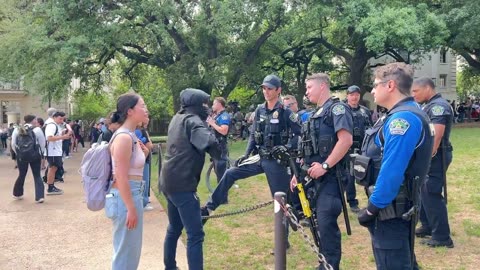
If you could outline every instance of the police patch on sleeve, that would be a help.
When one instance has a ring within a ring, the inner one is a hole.
[[[295,113],[292,112],[289,117],[289,119],[293,122],[297,122],[298,120],[298,115],[299,114]]]
[[[445,110],[444,107],[443,107],[439,105],[436,105],[432,107],[431,111],[434,116],[439,116],[443,115]]]
[[[228,115],[224,114],[221,116],[222,121],[223,120],[228,120]]]
[[[392,120],[390,124],[389,125],[389,130],[391,135],[404,135],[410,126],[410,125],[405,119],[399,118],[395,118],[397,119]]]
[[[342,105],[335,105],[332,110],[333,114],[338,116],[339,115],[345,114],[345,107]]]

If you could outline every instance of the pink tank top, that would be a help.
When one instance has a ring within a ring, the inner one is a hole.
[[[130,167],[128,171],[128,175],[139,176],[143,176],[143,172],[146,158],[138,142],[138,139],[134,132],[130,132],[128,129],[124,128],[120,128],[114,133],[123,132],[128,132],[135,142],[133,149],[133,152],[130,161]],[[115,161],[112,156],[112,173],[115,174],[114,170],[115,166]]]

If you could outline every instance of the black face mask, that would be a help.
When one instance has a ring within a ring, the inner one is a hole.
[[[198,106],[198,105],[196,106],[189,106],[184,108],[187,112],[198,115],[203,121],[206,121],[209,115],[209,108],[202,105]]]
[[[202,109],[199,114],[198,114],[200,118],[204,121],[206,120],[211,113],[211,112],[210,108],[203,106],[202,105]]]

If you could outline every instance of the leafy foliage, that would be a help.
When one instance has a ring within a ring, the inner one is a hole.
[[[467,67],[457,74],[457,92],[459,96],[462,100],[466,100],[467,97],[472,97],[480,98],[480,72],[472,68]]]

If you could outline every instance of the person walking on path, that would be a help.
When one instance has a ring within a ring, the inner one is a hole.
[[[120,96],[117,101],[117,110],[112,116],[111,122],[123,124],[116,132],[112,138],[111,149],[113,182],[110,191],[106,196],[105,212],[107,217],[111,219],[113,224],[113,246],[114,252],[112,262],[112,270],[133,270],[137,269],[139,264],[142,246],[143,228],[143,202],[142,195],[145,185],[143,178],[143,172],[146,156],[149,156],[149,149],[139,142],[134,132],[138,124],[148,121],[148,112],[144,101],[140,95],[129,93]]]
[[[63,124],[65,113],[56,111],[52,116],[53,122],[46,123],[45,130],[45,136],[48,142],[46,149],[46,153],[48,165],[47,182],[48,186],[47,195],[59,195],[63,194],[63,190],[59,189],[54,185],[55,175],[58,169],[63,168],[63,162],[62,157],[63,153],[62,148],[62,140],[70,138],[70,134],[60,134],[60,129],[59,125]]]
[[[27,115],[24,117],[25,125],[14,130],[12,136],[12,149],[16,152],[19,175],[14,185],[13,192],[13,197],[18,200],[23,199],[25,178],[28,170],[28,165],[31,168],[34,180],[35,188],[35,203],[44,203],[44,187],[41,176],[41,170],[42,156],[45,151],[45,137],[40,127],[37,127],[35,115]],[[28,142],[30,139],[33,152],[16,151],[18,150],[25,150],[21,147],[28,147]],[[28,136],[32,136],[24,141],[23,138]],[[23,145],[19,143],[24,142]],[[33,132],[33,135],[29,132]]]

